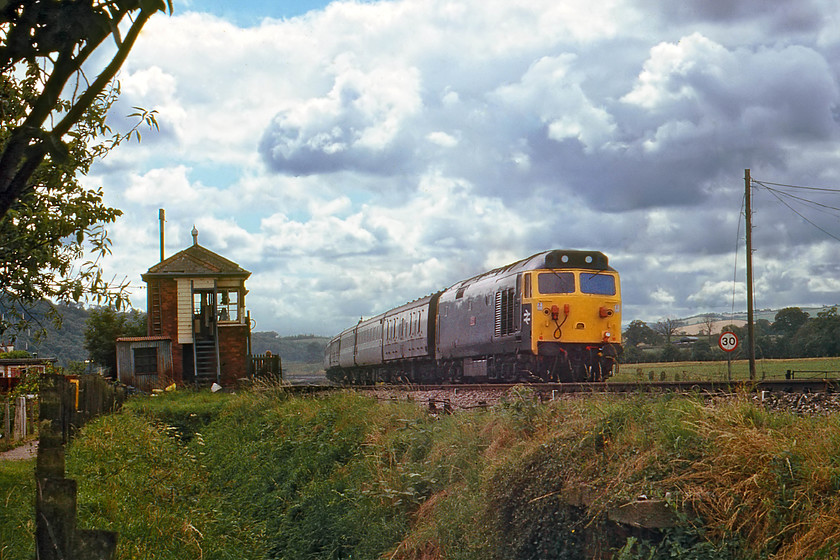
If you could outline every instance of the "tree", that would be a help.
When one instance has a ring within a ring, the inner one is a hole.
[[[777,334],[788,337],[792,337],[809,319],[809,314],[803,311],[798,307],[789,307],[779,310],[776,314],[772,325],[773,331]]]
[[[622,338],[626,346],[636,346],[640,344],[656,344],[661,337],[643,321],[639,320],[634,320],[628,325],[627,329],[623,332]]]
[[[25,69],[27,85],[38,84],[35,97],[13,98],[12,103],[26,102],[25,112],[15,111],[13,122],[4,122],[7,128],[0,157],[0,218],[4,217],[21,196],[37,187],[30,179],[44,160],[49,158],[58,163],[68,160],[70,150],[66,142],[73,139],[73,130],[112,82],[148,19],[158,11],[172,10],[171,0],[165,4],[163,0],[5,0],[0,8],[0,66],[5,78]],[[88,83],[83,66],[108,37],[113,37],[117,48],[115,53],[93,82]],[[132,19],[125,39],[121,37],[119,26],[124,19]],[[69,98],[62,99],[69,87]]]
[[[801,355],[807,357],[840,356],[840,316],[836,307],[832,307],[827,310],[818,312],[817,317],[804,324],[798,331],[794,339],[794,343],[800,350]]]
[[[667,343],[662,350],[660,360],[664,362],[670,362],[681,361],[683,358],[679,348],[675,344]]]
[[[84,295],[119,306],[124,303],[126,282],[107,281],[101,274],[99,260],[111,250],[105,226],[120,216],[120,211],[103,205],[101,190],[87,190],[79,184],[78,175],[87,173],[93,161],[104,156],[122,141],[139,136],[138,127],[144,123],[156,127],[155,112],[139,109],[132,115],[140,120],[127,134],[114,134],[105,123],[105,116],[119,94],[119,85],[113,80],[145,23],[155,13],[173,7],[162,0],[0,0],[0,192],[0,335],[9,329],[19,332],[30,325],[32,305],[45,298],[60,302],[79,302]],[[114,40],[116,51],[92,82],[88,80],[92,53],[104,50],[103,44],[109,36]],[[124,38],[119,24],[130,20]]]
[[[716,322],[716,318],[714,314],[709,313],[704,315],[702,321],[703,327],[701,331],[701,334],[705,333],[708,337],[708,342],[710,346],[713,341],[714,334],[714,329]]]
[[[711,345],[708,340],[696,340],[691,346],[691,360],[696,361],[709,361],[714,359],[714,354],[712,350]]]
[[[677,319],[670,318],[666,318],[654,324],[653,330],[664,337],[667,345],[671,345],[671,339],[683,325],[683,322]]]
[[[135,336],[145,336],[147,331],[145,314],[136,310],[129,312],[120,312],[110,307],[103,307],[91,310],[85,331],[85,346],[93,362],[107,369],[113,376],[116,372],[116,339],[120,337]]]
[[[635,345],[629,344],[625,346],[624,352],[620,355],[620,362],[626,364],[637,363],[645,361],[645,355],[642,349]]]

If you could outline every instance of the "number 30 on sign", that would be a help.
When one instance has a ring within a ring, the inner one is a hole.
[[[719,345],[722,350],[726,352],[732,352],[737,348],[738,344],[738,338],[736,334],[731,332],[725,332],[720,335],[719,341]]]

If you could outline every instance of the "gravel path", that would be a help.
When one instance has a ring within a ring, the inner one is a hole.
[[[7,460],[11,461],[22,460],[27,460],[35,457],[37,453],[38,441],[34,440],[28,442],[23,445],[7,451],[0,453],[0,461]]]

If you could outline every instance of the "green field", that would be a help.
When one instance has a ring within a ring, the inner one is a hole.
[[[726,361],[707,361],[703,362],[668,362],[629,364],[621,364],[618,373],[612,377],[610,381],[629,382],[654,380],[676,381],[713,381],[729,379],[729,367]],[[795,379],[822,378],[840,378],[840,358],[800,358],[796,359],[756,360],[756,379],[784,379],[788,370],[794,372]],[[749,366],[747,360],[736,360],[731,362],[731,380],[749,380]]]

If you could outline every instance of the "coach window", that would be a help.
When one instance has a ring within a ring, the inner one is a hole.
[[[561,294],[574,293],[575,289],[574,274],[570,272],[552,272],[548,273],[540,273],[538,276],[538,289],[540,294]]]
[[[581,291],[586,294],[605,295],[611,296],[616,294],[616,284],[614,275],[598,273],[580,272],[580,281]]]

